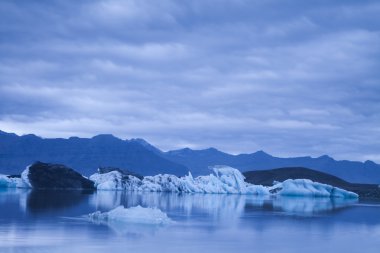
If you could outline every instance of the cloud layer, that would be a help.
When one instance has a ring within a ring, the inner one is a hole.
[[[0,129],[20,134],[33,133],[46,137],[90,136],[100,133],[110,133],[123,138],[142,137],[165,150],[183,147],[202,148],[213,146],[229,152],[252,152],[261,149],[279,156],[319,155],[328,154],[340,159],[374,160],[380,163],[380,22],[378,1],[319,1],[315,4],[304,1],[178,1],[110,0],[88,1],[7,1],[0,1]]]

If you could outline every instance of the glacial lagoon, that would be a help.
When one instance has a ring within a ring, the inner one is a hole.
[[[378,252],[380,248],[380,202],[363,202],[356,199],[283,197],[224,194],[191,194],[108,191],[89,192],[83,191],[42,191],[23,189],[5,189],[0,189],[0,252],[47,252],[51,253],[60,252],[80,253],[89,252],[228,252]],[[99,222],[89,219],[88,214],[98,211],[107,212],[119,206],[127,208],[139,206],[146,208],[157,208],[167,215],[173,222],[169,224],[143,224],[123,222]]]

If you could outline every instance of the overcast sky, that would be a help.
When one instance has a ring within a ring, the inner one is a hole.
[[[164,150],[186,147],[199,149],[212,146],[225,151],[235,153],[263,150],[276,156],[330,155],[337,159],[380,161],[380,1],[296,1],[214,0],[185,1],[153,0],[55,1],[1,0],[0,5],[0,130],[21,134],[33,133],[43,137],[66,137],[73,136],[88,137],[102,133],[110,133],[121,138],[143,138]]]

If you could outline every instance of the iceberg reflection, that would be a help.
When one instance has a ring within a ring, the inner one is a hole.
[[[127,207],[131,207],[139,205],[146,207],[155,207],[165,211],[174,215],[179,212],[186,215],[205,214],[220,220],[230,221],[242,216],[243,212],[248,212],[253,210],[283,212],[287,214],[304,215],[309,215],[333,211],[338,209],[345,208],[357,203],[358,199],[328,198],[294,197],[278,196],[229,195],[223,194],[191,194],[169,193],[142,193],[114,191],[100,191],[93,195],[90,202],[98,210],[110,210],[120,205]]]
[[[296,197],[279,197],[263,199],[260,201],[256,199],[247,201],[247,207],[254,207],[268,211],[282,212],[286,214],[299,215],[307,215],[320,214],[326,212],[330,212],[334,211],[351,206],[359,201],[355,199],[325,198],[318,198]]]

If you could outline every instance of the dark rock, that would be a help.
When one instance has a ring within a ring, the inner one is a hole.
[[[359,195],[360,199],[376,199],[376,200],[380,199],[380,189],[379,185],[373,184],[350,184],[350,185],[341,188],[357,193]]]
[[[87,179],[77,172],[72,169],[60,164],[53,164],[47,163],[37,162],[29,167],[29,172],[28,177],[31,184],[33,188],[38,189],[95,189],[94,184],[91,180]]]

